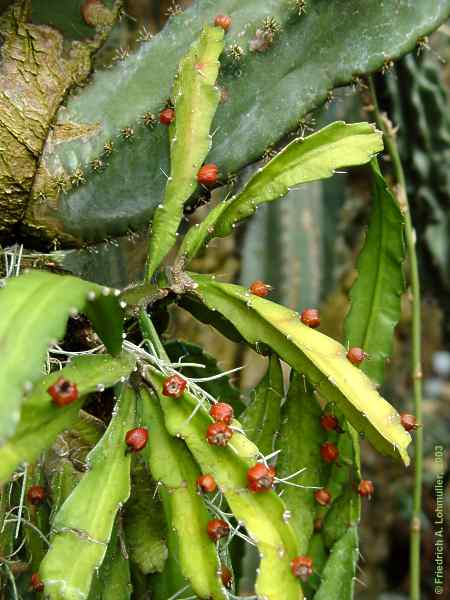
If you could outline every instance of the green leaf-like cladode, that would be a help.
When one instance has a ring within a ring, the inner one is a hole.
[[[272,355],[269,360],[268,368],[265,375],[253,392],[250,404],[238,418],[247,436],[259,449],[264,456],[272,453],[276,434],[279,432],[280,422],[280,408],[284,395],[283,374],[280,362],[276,355]]]
[[[365,243],[357,261],[358,277],[350,292],[351,307],[345,322],[347,341],[350,347],[361,347],[369,356],[359,367],[376,383],[382,384],[384,377],[384,369],[386,361],[391,355],[394,329],[399,320],[401,311],[401,296],[404,290],[404,280],[402,266],[405,256],[403,233],[403,218],[397,202],[388,187],[375,160],[372,164],[372,171],[374,182],[373,205]]]
[[[382,134],[368,123],[348,124],[338,121],[305,138],[297,138],[289,144],[265,166],[257,171],[239,194],[223,202],[210,212],[204,222],[187,234],[180,251],[190,260],[209,238],[228,236],[237,222],[250,216],[254,213],[258,205],[282,198],[293,186],[330,177],[339,168],[364,164],[370,161],[373,156],[383,148]]]
[[[155,595],[158,600],[162,600],[174,594],[186,585],[186,579],[180,579],[179,569],[191,585],[195,593],[201,598],[211,598],[215,600],[221,600],[225,598],[217,573],[219,566],[215,548],[207,533],[208,513],[197,491],[196,481],[201,472],[182,441],[172,438],[165,428],[163,415],[157,399],[153,393],[149,393],[142,387],[140,391],[143,403],[143,421],[150,431],[151,441],[144,451],[148,461],[153,478],[161,483],[160,493],[168,523],[169,536],[167,541],[169,554],[165,572],[157,576],[160,582],[156,584],[163,589]],[[169,534],[174,531],[175,536]]]
[[[246,530],[257,546],[261,557],[256,586],[257,596],[269,600],[299,600],[301,589],[299,583],[290,571],[290,561],[299,553],[294,533],[288,521],[285,505],[275,492],[269,491],[262,494],[255,494],[247,488],[247,470],[256,463],[259,456],[258,448],[242,434],[235,431],[228,447],[224,448],[211,445],[205,439],[206,431],[212,420],[203,406],[194,413],[198,401],[188,393],[184,394],[182,399],[172,399],[162,395],[162,383],[165,376],[149,367],[146,375],[158,393],[164,414],[167,430],[174,436],[182,437],[204,473],[212,474],[236,519],[244,524]],[[236,420],[235,425],[241,426]]]
[[[23,462],[32,463],[37,459],[40,453],[52,445],[59,433],[70,428],[75,425],[79,418],[80,408],[89,393],[94,392],[99,384],[105,388],[111,387],[129,375],[135,364],[135,358],[130,354],[125,354],[116,358],[105,355],[75,358],[71,363],[62,369],[42,378],[35,386],[31,394],[27,396],[21,409],[20,421],[14,434],[0,449],[0,485],[7,481],[19,464]],[[80,399],[64,407],[57,407],[52,401],[47,391],[48,387],[54,384],[60,377],[64,378],[76,384]]]
[[[403,219],[395,198],[390,193],[375,160],[371,164],[374,182],[373,205],[366,240],[357,262],[359,275],[350,292],[351,308],[345,322],[345,340],[349,345],[363,348],[370,356],[358,367],[380,385],[383,381],[385,361],[391,354],[394,330],[400,316],[401,293],[404,287],[402,265],[404,258]],[[321,578],[315,598],[334,600],[352,596],[358,552],[358,537],[357,526],[360,516],[360,499],[355,492],[353,482],[361,479],[358,435],[350,423],[341,422],[347,433],[340,436],[337,442],[342,460],[348,466],[344,469],[333,466],[326,486],[332,494],[333,503],[324,517],[323,529],[315,538],[316,546],[330,552],[324,567],[318,566]]]
[[[81,311],[88,316],[110,352],[116,355],[122,348],[122,312],[112,290],[69,276],[59,276],[51,273],[34,271],[19,277],[8,280],[5,288],[0,293],[0,444],[13,434],[20,415],[20,407],[24,399],[24,391],[42,375],[42,368],[49,345],[63,336],[69,315]]]
[[[130,579],[130,562],[125,558],[121,541],[118,534],[118,527],[116,526],[113,530],[106,555],[98,574],[94,578],[88,600],[129,600],[133,589]]]
[[[320,457],[320,446],[326,439],[325,433],[320,424],[321,410],[312,388],[304,376],[292,372],[290,385],[286,400],[282,409],[282,422],[277,449],[281,450],[277,464],[278,477],[285,477],[302,469],[306,470],[292,481],[306,487],[295,487],[287,486],[283,495],[283,500],[292,513],[292,525],[296,533],[301,556],[308,554],[308,547],[314,528],[317,504],[314,498],[314,490],[307,487],[323,487],[328,473],[329,469]]]
[[[354,574],[358,557],[358,534],[356,525],[347,528],[346,532],[333,547],[322,573],[320,587],[314,596],[314,600],[338,600],[349,599],[353,597],[354,581]]]
[[[220,283],[209,277],[191,274],[192,278],[198,285],[195,293],[199,296],[207,307],[221,313],[235,326],[249,343],[257,347],[261,344],[266,344],[299,373],[304,373],[317,391],[329,401],[334,401],[358,432],[363,432],[369,440],[381,453],[401,458],[408,465],[409,459],[406,449],[412,439],[401,425],[398,413],[387,401],[382,398],[371,381],[362,371],[351,364],[346,357],[347,351],[341,344],[316,330],[309,328],[300,321],[298,313],[269,301],[250,294],[248,290],[236,285]]]
[[[211,146],[210,127],[219,102],[220,93],[215,84],[219,68],[219,57],[223,49],[223,32],[222,28],[206,26],[198,41],[193,45],[185,58],[181,61],[178,76],[174,85],[175,119],[170,128],[171,139],[170,144],[171,167],[163,204],[156,210],[152,225],[147,272],[149,279],[176,241],[176,235],[183,213],[184,202],[190,197],[197,187],[197,174]]]
[[[147,467],[140,456],[136,456],[132,464],[132,489],[130,498],[125,508],[124,519],[124,528],[126,539],[126,545],[131,562],[135,563],[143,574],[147,574],[162,571],[168,555],[166,540],[166,528],[161,503],[157,497],[155,489],[156,484],[151,479]],[[154,443],[152,430],[150,444]]]
[[[125,434],[135,426],[135,395],[132,389],[126,385],[119,397],[114,414],[105,434],[88,456],[88,464],[89,468],[77,486],[61,507],[54,520],[51,546],[41,565],[40,573],[45,585],[45,592],[51,600],[84,600],[88,598],[92,580],[96,570],[102,564],[113,529],[117,512],[130,495],[130,454],[126,454]]]

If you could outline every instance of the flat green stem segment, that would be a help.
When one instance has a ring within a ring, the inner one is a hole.
[[[215,236],[215,227],[221,216],[229,208],[229,201],[223,201],[216,205],[207,215],[202,222],[197,224],[189,229],[184,238],[179,251],[179,256],[184,256],[187,262],[194,258],[206,243]]]
[[[117,512],[130,495],[130,454],[126,453],[125,435],[135,424],[135,395],[132,388],[125,386],[118,400],[112,419],[105,434],[88,456],[89,469],[57,513],[53,525],[54,533],[49,551],[41,564],[40,573],[45,585],[45,590],[50,600],[87,600],[95,571],[100,567],[104,559],[113,528]]]
[[[142,387],[141,392],[143,404],[143,420],[151,433],[150,442],[145,450],[153,478],[161,483],[165,492],[162,500],[168,504],[165,511],[170,518],[168,527],[176,532],[178,557],[177,561],[185,578],[189,581],[195,593],[202,599],[224,600],[225,595],[217,574],[219,565],[215,546],[207,536],[207,525],[209,518],[206,508],[197,492],[196,480],[200,474],[198,467],[183,442],[172,438],[166,430],[163,416],[157,397]],[[173,557],[169,542],[169,562]]]
[[[314,596],[314,600],[339,600],[348,599],[353,597],[354,583],[354,574],[358,557],[358,534],[356,525],[352,525],[340,539],[334,544],[330,555],[322,573],[322,577],[320,587]]]
[[[372,77],[369,80],[369,88],[371,93],[375,117],[378,124],[383,131],[387,150],[393,163],[393,168],[397,182],[397,199],[404,211],[406,248],[410,266],[410,271],[412,303],[412,316],[411,331],[412,341],[411,362],[414,391],[414,400],[415,414],[418,424],[422,423],[422,362],[421,335],[422,327],[420,279],[416,249],[416,235],[413,226],[407,192],[406,182],[395,134],[381,114]],[[411,528],[410,559],[410,592],[411,600],[419,600],[421,593],[421,533],[423,458],[423,430],[420,426],[416,432],[414,456],[415,463],[413,505]]]
[[[88,600],[129,600],[133,589],[130,578],[130,561],[125,558],[119,534],[119,527],[116,525],[113,530],[105,558],[101,567],[93,582]]]
[[[373,160],[372,171],[374,182],[372,210],[365,243],[357,261],[358,277],[350,292],[351,308],[345,321],[346,341],[350,347],[361,347],[369,355],[360,368],[377,384],[383,384],[385,364],[392,352],[393,332],[401,313],[401,296],[404,291],[403,263],[405,258],[404,229],[404,220],[397,202],[393,196],[379,170],[377,162]]]
[[[280,409],[284,394],[283,374],[280,362],[276,355],[271,355],[267,371],[263,378],[252,393],[252,398],[250,404],[240,416],[239,420],[247,436],[259,449],[263,455],[267,455],[273,452],[275,437],[279,431],[280,423]]]
[[[163,396],[161,392],[164,376],[150,367],[147,372],[147,376],[158,393],[164,414],[167,429],[172,435],[182,437],[204,473],[212,474],[225,497],[236,519],[244,524],[247,532],[255,542],[261,555],[261,560],[256,583],[256,592],[259,597],[269,600],[298,600],[302,592],[299,583],[290,571],[290,561],[299,553],[294,533],[285,516],[285,505],[275,492],[255,494],[247,488],[247,469],[254,465],[259,454],[256,446],[240,433],[235,432],[227,448],[221,448],[207,444],[205,433],[212,420],[203,407],[192,414],[197,405],[197,400],[187,392],[178,400]],[[236,420],[235,425],[240,426]]]
[[[0,444],[14,433],[20,414],[20,407],[24,399],[24,388],[33,383],[42,375],[42,368],[49,345],[63,336],[69,315],[73,312],[83,311],[89,318],[111,353],[116,354],[120,351],[122,344],[122,312],[116,299],[109,289],[69,276],[60,276],[45,272],[33,271],[22,276],[7,280],[6,289],[0,290]]]
[[[223,40],[224,32],[221,28],[206,26],[197,42],[193,44],[185,58],[181,61],[178,75],[174,87],[175,120],[170,129],[171,138],[170,147],[171,167],[170,176],[167,183],[163,204],[156,210],[152,225],[152,233],[150,238],[147,276],[149,280],[176,241],[176,235],[183,213],[183,205],[197,187],[197,174],[211,146],[210,127],[218,105],[220,94],[215,85],[219,69],[219,57],[223,49]]]
[[[339,343],[325,335],[304,325],[300,320],[297,313],[264,299],[251,295],[248,290],[239,286],[217,282],[209,277],[191,274],[198,285],[196,293],[208,308],[219,312],[235,326],[249,343],[257,347],[261,344],[267,344],[284,360],[298,372],[304,373],[319,393],[330,401],[335,401],[346,417],[358,432],[363,432],[372,444],[382,453],[402,459],[406,465],[410,463],[406,449],[412,438],[401,426],[399,415],[391,405],[381,397],[370,380],[362,371],[351,364],[346,357],[347,350]]]
[[[208,216],[208,225],[194,229],[185,242],[182,249],[189,260],[208,238],[228,236],[237,222],[252,215],[260,204],[273,201],[285,196],[291,187],[305,183],[330,177],[340,168],[364,164],[370,161],[375,154],[383,149],[382,134],[367,122],[348,124],[338,121],[305,138],[299,138],[291,142],[274,158],[251,178],[240,194],[218,205]]]
[[[136,359],[130,354],[125,354],[115,358],[105,355],[75,358],[68,366],[41,379],[35,386],[32,393],[27,397],[22,405],[19,424],[14,434],[0,449],[0,485],[7,481],[20,463],[24,462],[33,463],[43,451],[52,445],[59,433],[73,427],[79,418],[80,409],[88,393],[96,391],[98,384],[107,388],[113,386],[123,378],[127,377],[134,367]],[[58,407],[52,402],[47,390],[60,376],[76,384],[79,394],[79,399],[75,402],[64,407]]]
[[[163,571],[168,555],[168,550],[165,538],[167,534],[161,503],[157,495],[156,484],[150,477],[146,464],[138,453],[132,463],[132,489],[130,498],[125,508],[124,517],[124,530],[126,538],[126,546],[131,561],[137,565],[142,573],[146,574]]]
[[[300,555],[308,555],[308,547],[314,528],[317,504],[314,498],[314,489],[305,489],[310,486],[323,487],[329,470],[321,458],[320,453],[320,446],[326,439],[325,433],[320,424],[321,410],[312,387],[302,375],[292,372],[290,385],[286,400],[283,405],[281,418],[282,424],[277,449],[281,450],[277,464],[277,470],[280,478],[285,477],[302,469],[306,470],[292,481],[306,487],[298,487],[286,486],[283,496],[283,500],[292,513],[292,523],[298,540]]]

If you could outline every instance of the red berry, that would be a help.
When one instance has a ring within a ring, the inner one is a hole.
[[[227,566],[222,564],[219,573],[222,583],[226,588],[230,588],[232,583],[232,573],[230,569]]]
[[[256,280],[251,284],[249,289],[251,293],[255,295],[263,298],[268,296],[272,287],[260,280]]]
[[[318,490],[314,493],[314,495],[316,502],[322,506],[326,506],[330,504],[332,497],[330,493],[327,489],[323,488]]]
[[[304,310],[301,314],[301,321],[306,325],[312,328],[317,328],[320,324],[320,315],[318,309],[309,308]]]
[[[94,27],[98,24],[98,17],[101,12],[105,10],[105,6],[103,4],[100,0],[84,0],[83,4],[80,7],[81,16],[87,25]]]
[[[362,497],[367,497],[370,499],[374,492],[374,486],[371,480],[361,480],[358,487],[358,494]]]
[[[46,497],[46,491],[42,486],[38,485],[34,485],[29,488],[27,495],[28,500],[30,504],[37,506],[43,503]]]
[[[410,414],[404,413],[403,412],[400,416],[400,422],[401,424],[407,432],[417,429],[418,426],[417,423],[415,416]]]
[[[33,573],[31,576],[31,585],[35,592],[43,592],[44,590],[44,584],[41,579],[39,573]]]
[[[258,463],[248,469],[247,473],[248,487],[251,491],[259,493],[268,491],[272,489],[274,485],[275,471],[274,467],[268,467],[262,463]]]
[[[163,383],[163,395],[168,396],[174,398],[180,398],[185,390],[187,384],[186,380],[176,374],[165,379]]]
[[[200,168],[197,174],[197,181],[201,184],[208,187],[214,186],[218,180],[218,169],[217,165],[210,163],[212,164],[206,164]]]
[[[198,476],[196,482],[201,491],[205,493],[211,493],[217,490],[217,485],[215,480],[212,475],[208,474]]]
[[[217,542],[220,538],[225,537],[229,534],[229,526],[224,520],[220,519],[214,519],[209,521],[207,527],[207,531],[208,535],[212,541]]]
[[[53,401],[57,406],[61,407],[70,404],[78,399],[79,396],[78,391],[76,384],[69,381],[63,378],[59,378],[56,382],[47,389],[48,394],[50,395]]]
[[[350,348],[346,355],[348,360],[354,365],[358,365],[362,363],[364,359],[368,356],[361,348],[357,347],[352,347],[354,348]]]
[[[210,424],[206,433],[206,438],[209,444],[218,446],[222,447],[226,447],[233,434],[233,432],[225,423],[221,422]]]
[[[323,520],[320,518],[316,518],[314,521],[314,531],[321,531],[323,527]]]
[[[327,431],[336,431],[340,429],[339,427],[339,423],[337,419],[334,415],[329,414],[325,414],[321,417],[320,422],[322,427]]]
[[[148,429],[143,427],[142,427],[132,429],[127,432],[125,437],[125,441],[131,452],[138,452],[142,450],[147,445],[148,439]]]
[[[335,444],[328,442],[323,443],[320,448],[320,453],[323,460],[328,463],[331,463],[337,460],[339,456],[339,451]]]
[[[306,582],[312,574],[313,560],[308,556],[298,556],[291,561],[291,571],[294,576],[299,578]]]
[[[234,414],[232,406],[226,403],[220,402],[213,405],[210,410],[210,414],[215,422],[222,422],[228,425],[231,423]]]
[[[167,108],[160,112],[160,113],[159,117],[160,123],[165,125],[168,126],[172,123],[175,118],[175,111],[171,108]]]
[[[232,21],[230,17],[226,15],[218,15],[215,17],[214,24],[215,26],[220,27],[221,27],[226,33],[231,25]]]

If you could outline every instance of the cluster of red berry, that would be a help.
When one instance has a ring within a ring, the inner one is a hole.
[[[227,445],[233,434],[233,430],[229,427],[234,415],[232,407],[226,403],[220,402],[213,405],[210,410],[210,415],[214,422],[208,426],[206,433],[206,438],[209,444],[224,447]]]
[[[325,462],[330,463],[337,461],[339,457],[339,449],[333,442],[326,442],[321,445],[320,452],[322,458]],[[336,431],[341,434],[342,430],[338,420],[334,414],[326,413],[321,416],[320,422],[323,429],[328,432]],[[332,497],[330,493],[325,487],[316,491],[314,495],[317,502],[324,507],[331,503]],[[374,489],[373,483],[369,480],[361,480],[358,487],[358,494],[363,497],[365,496],[370,498],[373,493]]]

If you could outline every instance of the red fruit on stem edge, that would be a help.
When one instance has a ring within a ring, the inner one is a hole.
[[[231,25],[232,21],[230,17],[226,15],[218,15],[215,17],[214,24],[215,26],[220,27],[221,27],[226,33]]]
[[[418,425],[417,426],[417,421],[414,415],[408,414],[403,412],[400,416],[400,422],[401,424],[407,432],[417,429]]]
[[[141,427],[132,429],[127,432],[125,437],[125,441],[128,447],[131,452],[138,452],[142,450],[147,445],[148,439],[148,429],[143,427]]]
[[[247,473],[248,487],[251,491],[259,493],[268,491],[272,489],[274,485],[275,471],[274,467],[268,467],[262,463],[258,463],[248,469]]]
[[[233,434],[233,432],[226,424],[222,422],[217,422],[219,423],[214,423],[209,426],[206,433],[206,438],[209,444],[216,445],[220,447],[224,447],[227,445]]]
[[[35,592],[40,592],[44,591],[44,584],[41,579],[39,574],[34,572],[31,576],[31,585]]]
[[[206,164],[200,168],[197,174],[197,181],[201,184],[208,187],[213,186],[217,183],[218,179],[218,173],[219,173],[217,165],[212,163],[210,164]]]
[[[174,398],[180,398],[185,390],[187,384],[186,380],[176,374],[165,379],[163,383],[163,395]]]
[[[358,494],[362,497],[367,497],[370,499],[374,492],[374,486],[371,480],[361,480],[358,487]]]
[[[38,485],[34,485],[29,488],[27,495],[28,500],[31,504],[36,506],[42,504],[46,497],[46,492],[43,486]]]
[[[326,506],[330,504],[332,497],[330,493],[326,488],[324,488],[317,490],[314,494],[314,495],[316,502],[322,506]]]
[[[85,0],[80,7],[81,16],[87,25],[94,27],[98,24],[98,13],[103,9],[104,11],[105,7],[100,0]]]
[[[220,519],[213,519],[208,522],[207,527],[207,532],[209,537],[212,541],[216,542],[223,537],[226,537],[229,533],[229,526],[224,520]]]
[[[201,491],[205,493],[211,493],[217,490],[217,485],[215,480],[212,475],[208,474],[198,476],[196,482]]]
[[[353,364],[357,366],[357,365],[361,364],[368,355],[361,348],[357,347],[352,347],[354,348],[350,348],[346,355],[348,360]]]
[[[313,560],[308,556],[300,556],[295,558],[291,562],[291,571],[294,576],[299,578],[306,582],[312,574]]]
[[[320,518],[316,518],[314,521],[314,531],[321,531],[323,527],[323,520]]]
[[[226,403],[220,402],[213,405],[210,410],[210,414],[215,422],[222,422],[228,425],[231,423],[234,414],[232,406]]]
[[[320,448],[320,453],[323,460],[328,463],[334,462],[338,459],[339,455],[339,451],[335,444],[328,442],[323,443]]]
[[[301,314],[301,321],[306,325],[312,328],[317,328],[320,324],[320,315],[318,309],[309,308],[304,310]]]
[[[61,407],[70,404],[78,399],[79,396],[78,391],[76,384],[69,381],[63,378],[59,378],[56,382],[47,389],[48,394],[50,395],[53,401],[57,406]]]
[[[322,428],[327,431],[335,431],[339,430],[339,423],[337,419],[334,415],[329,414],[325,414],[321,417],[320,421]]]
[[[231,571],[227,566],[222,564],[219,573],[222,583],[226,588],[231,588],[232,580],[232,573]]]
[[[167,125],[167,126],[171,124],[175,118],[175,111],[171,108],[167,108],[160,112],[159,119],[161,124]]]
[[[255,295],[263,298],[268,296],[270,292],[271,288],[271,286],[267,284],[260,280],[256,280],[250,285],[249,289],[251,293]]]

